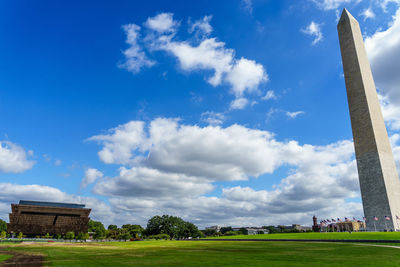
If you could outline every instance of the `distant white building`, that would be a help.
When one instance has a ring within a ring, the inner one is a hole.
[[[220,232],[221,227],[217,225],[213,226],[207,227],[204,229],[209,230],[215,230],[216,232]]]
[[[248,235],[264,234],[268,234],[269,232],[268,230],[264,228],[254,227],[249,227],[251,228],[246,228],[247,232],[248,230]]]
[[[243,228],[247,229],[248,235],[264,234],[268,234],[270,232],[267,229],[259,227],[235,227],[237,228],[233,228],[232,227],[233,231],[238,231]]]

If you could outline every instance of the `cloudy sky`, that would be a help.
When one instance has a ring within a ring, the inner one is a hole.
[[[0,218],[8,221],[9,205],[21,199],[81,203],[92,209],[91,217],[107,224],[145,224],[154,215],[169,214],[179,216],[200,226],[214,225],[251,226],[298,223],[310,226],[313,214],[322,219],[350,216],[359,218],[363,216],[336,25],[341,12],[345,6],[360,22],[398,167],[400,159],[400,0],[315,0],[283,1],[261,0],[206,1],[32,1],[15,0],[0,2]]]

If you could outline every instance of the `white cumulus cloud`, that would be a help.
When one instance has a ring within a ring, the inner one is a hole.
[[[118,176],[99,183],[94,187],[94,193],[112,196],[132,196],[143,197],[153,196],[158,198],[171,197],[177,198],[187,196],[188,194],[192,196],[199,196],[213,190],[212,185],[195,177],[191,177],[181,174],[162,172],[156,169],[142,168],[144,167],[127,169],[122,167]]]
[[[123,28],[127,36],[126,43],[130,45],[129,49],[124,50],[123,53],[125,57],[125,62],[118,65],[121,68],[123,68],[133,73],[138,73],[143,67],[149,67],[154,66],[155,62],[147,58],[147,57],[141,46],[140,46],[138,42],[139,36],[140,26],[133,24],[123,25]]]
[[[381,97],[381,101],[383,105],[383,114],[386,121],[392,129],[400,129],[400,64],[400,9],[398,9],[392,21],[386,30],[378,31],[371,36],[367,37],[365,41],[365,45],[370,62],[375,81]]]
[[[368,20],[366,19],[371,19],[375,18],[375,13],[373,11],[371,7],[368,8],[363,11],[362,11],[361,15],[364,17],[364,21]]]
[[[223,124],[223,123],[225,119],[225,115],[222,113],[208,111],[202,113],[201,116],[202,121],[203,121],[211,125],[218,125]]]
[[[387,7],[389,3],[394,3],[398,5],[400,5],[400,0],[381,0],[380,3],[381,7],[385,12],[387,11]]]
[[[286,116],[292,119],[293,119],[302,114],[304,114],[304,111],[300,111],[292,112],[287,111],[285,114],[286,114]]]
[[[323,35],[321,31],[321,25],[313,21],[305,28],[300,30],[306,34],[314,37],[314,39],[312,43],[314,45],[321,41],[323,39]]]
[[[210,22],[212,18],[211,14],[210,16],[205,16],[200,20],[198,20],[193,23],[189,23],[190,25],[188,32],[191,33],[197,31],[201,34],[207,35],[211,33],[213,30],[212,25],[211,27]]]
[[[122,151],[122,156],[120,150],[110,150],[111,158],[122,159],[122,162],[130,162],[135,158],[139,158],[136,164],[167,173],[178,173],[190,177],[199,177],[211,181],[246,180],[250,177],[256,177],[266,173],[273,173],[275,169],[284,164],[297,165],[309,154],[317,153],[324,154],[322,161],[326,162],[339,160],[333,156],[341,155],[339,148],[331,156],[325,149],[335,150],[340,145],[332,145],[326,148],[308,145],[300,146],[296,141],[282,142],[277,141],[272,133],[255,129],[251,129],[235,124],[225,128],[217,126],[209,126],[203,127],[181,124],[175,119],[158,118],[152,121],[141,134],[148,137],[140,140],[143,144],[139,144],[137,137],[130,139],[126,138],[122,139],[115,137],[121,135],[129,135],[133,133],[136,137],[136,132],[143,131],[143,122],[133,121],[126,124],[135,126],[139,129],[136,131],[125,125],[121,125],[111,130],[108,135],[96,136],[89,139],[99,141],[103,146],[102,151],[107,147],[118,147],[123,146],[130,149]],[[341,152],[351,156],[351,150],[346,142],[346,150]],[[137,147],[147,147],[139,151]],[[126,129],[127,133],[122,133],[123,129]],[[132,143],[126,142],[131,139]]]
[[[214,86],[220,85],[222,81],[223,75],[230,71],[233,60],[233,50],[225,48],[225,43],[217,41],[215,38],[209,38],[204,40],[197,46],[193,46],[187,42],[169,42],[160,48],[167,50],[177,57],[181,68],[187,71],[198,70],[214,70],[214,75],[207,80]]]
[[[85,188],[90,184],[94,183],[98,178],[102,178],[103,177],[103,173],[100,171],[94,168],[89,168],[85,170],[85,175],[81,183],[81,187],[84,188]]]
[[[347,5],[351,3],[357,3],[361,1],[359,0],[311,0],[320,8],[326,10],[333,10],[338,8],[346,4]]]
[[[179,24],[177,22],[173,20],[173,14],[171,13],[161,13],[153,17],[149,17],[146,22],[145,25],[149,28],[160,33],[169,33],[175,31],[175,27]]]
[[[240,58],[235,64],[227,75],[226,79],[228,83],[230,83],[234,92],[237,97],[241,97],[245,91],[251,92],[257,89],[259,84],[263,81],[265,81],[268,79],[264,69],[262,65],[257,63],[253,60],[249,60],[244,58]]]
[[[145,37],[140,40],[146,44],[147,49],[167,52],[178,60],[179,66],[182,70],[190,72],[199,71],[205,72],[207,81],[213,86],[218,86],[224,84],[230,85],[230,92],[237,98],[241,98],[246,93],[251,93],[257,91],[261,83],[268,81],[268,76],[263,65],[260,64],[253,60],[244,58],[235,58],[235,50],[227,48],[225,43],[214,37],[207,37],[212,31],[212,27],[210,24],[211,16],[206,16],[189,25],[189,33],[196,35],[202,33],[203,38],[190,38],[186,40],[180,40],[176,34],[180,25],[173,17],[173,13],[161,13],[154,17],[149,17],[145,23],[146,27],[150,30]],[[139,33],[140,27],[134,24],[129,24],[124,26],[128,37],[126,42],[132,46],[124,52],[127,59],[123,66],[133,72],[138,72],[142,68],[151,66],[155,63],[148,59],[139,45]]]
[[[134,159],[131,158],[132,152],[137,149],[141,150],[145,149],[145,144],[144,140],[146,139],[143,128],[145,123],[141,121],[131,121],[131,122],[121,125],[116,128],[108,130],[110,134],[106,134],[94,136],[88,139],[88,141],[97,141],[104,145],[103,149],[97,153],[101,160],[105,163],[127,164],[132,163]]]
[[[31,151],[26,152],[22,147],[14,143],[7,141],[0,141],[0,171],[4,172],[13,173],[19,173],[23,172],[32,168],[35,163],[36,162],[27,158],[32,155],[34,153]]]
[[[233,110],[238,109],[240,109],[238,110],[243,109],[248,105],[249,101],[245,98],[241,97],[242,98],[237,98],[231,102],[230,107]]]
[[[94,193],[110,197],[109,201],[112,208],[117,214],[124,214],[125,218],[134,218],[143,222],[155,214],[166,214],[177,215],[203,226],[210,224],[254,225],[298,222],[309,225],[314,214],[327,217],[362,216],[362,206],[359,200],[360,194],[352,141],[342,141],[322,146],[302,145],[293,140],[283,142],[276,139],[272,133],[235,124],[228,127],[186,125],[175,119],[158,118],[148,123],[133,121],[110,130],[100,138],[94,137],[89,140],[97,140],[104,147],[130,147],[129,151],[123,151],[123,155],[112,155],[112,158],[119,159],[123,162],[134,162],[134,166],[121,166],[117,176],[98,180],[94,187]],[[245,181],[251,179],[267,179],[262,175],[274,173],[281,166],[290,166],[290,170],[272,189],[256,190],[247,186],[224,186],[220,197],[205,196],[216,188],[214,183],[220,181]],[[131,139],[115,137],[129,135],[131,131],[135,137]],[[121,150],[113,150],[109,153],[117,153]],[[399,138],[392,137],[395,144]],[[141,138],[136,138],[139,131]],[[346,201],[350,198],[356,201]],[[395,155],[399,154],[395,148]]]
[[[277,97],[274,91],[272,90],[268,90],[265,95],[265,96],[261,98],[264,100],[277,99]]]

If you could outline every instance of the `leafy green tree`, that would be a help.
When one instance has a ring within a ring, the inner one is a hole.
[[[267,229],[270,234],[275,233],[279,232],[278,231],[274,226],[270,225],[271,226],[263,226],[263,228]]]
[[[4,231],[7,232],[7,224],[4,220],[0,219],[0,232]]]
[[[170,236],[166,234],[159,234],[157,235],[151,235],[147,237],[150,239],[154,239],[158,240],[162,239],[166,240],[170,239]]]
[[[90,220],[88,224],[88,231],[94,233],[93,238],[96,239],[102,239],[106,237],[106,231],[103,224],[102,223],[98,221]]]
[[[221,227],[220,231],[223,235],[224,234],[229,231],[233,231],[232,227],[230,226],[226,227]]]
[[[21,232],[20,231],[17,237],[18,239],[22,239],[23,237],[23,233]]]
[[[126,225],[122,225],[122,229],[128,231],[131,237],[140,237],[144,231],[145,230],[141,227],[143,226],[138,225],[124,224]]]
[[[120,229],[116,228],[118,229],[108,230],[106,233],[106,238],[109,239],[115,240],[119,238],[118,237]]]
[[[48,239],[52,237],[52,235],[51,237],[49,233],[45,233],[47,234],[43,237],[47,239]]]
[[[5,239],[7,235],[6,231],[2,230],[4,231],[1,231],[0,236],[0,238],[4,239],[4,237]]]
[[[201,231],[199,229],[198,234],[199,235],[194,237],[204,238],[205,236],[205,234]]]
[[[80,232],[80,234],[79,232],[75,239],[80,240],[85,240],[89,238],[89,234],[87,233]]]
[[[209,237],[210,236],[215,236],[217,235],[217,231],[214,229],[206,229],[203,231],[205,236]]]
[[[83,234],[84,233],[80,232],[76,235],[75,239],[78,240],[83,240]]]
[[[108,230],[117,230],[118,229],[117,225],[114,225],[112,224],[108,226]]]
[[[248,230],[246,228],[242,227],[243,228],[240,228],[238,232],[243,235],[248,235]]]
[[[228,231],[223,235],[228,236],[232,236],[242,234],[238,231]]]
[[[65,235],[65,239],[70,240],[74,239],[75,237],[75,233],[73,232],[67,232]]]
[[[199,236],[199,231],[197,227],[192,223],[183,221],[180,225],[180,227],[178,231],[178,237],[183,238],[191,237],[195,237]]]
[[[120,229],[119,230],[119,231],[117,239],[122,240],[128,240],[132,237],[130,233],[127,229],[122,229],[124,228]]]
[[[147,235],[154,235],[165,234],[169,235],[171,239],[174,238],[180,238],[195,237],[199,235],[199,231],[197,227],[193,224],[189,222],[186,222],[180,218],[174,216],[165,215],[161,216],[155,216],[151,218],[148,222],[147,227],[145,231]]]

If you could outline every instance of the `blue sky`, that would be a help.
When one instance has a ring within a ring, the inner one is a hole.
[[[167,214],[180,216],[201,226],[215,224],[236,226],[298,223],[309,224],[314,214],[322,218],[351,216],[362,217],[362,211],[336,24],[341,11],[345,7],[360,21],[396,160],[400,162],[400,148],[397,144],[400,121],[399,73],[400,69],[400,0],[308,0],[294,1],[240,0],[235,1],[204,1],[193,3],[186,1],[47,1],[4,1],[0,3],[0,189],[0,218],[8,220],[9,204],[24,199],[85,203],[93,209],[91,217],[107,224],[138,223],[144,225],[152,215]]]

